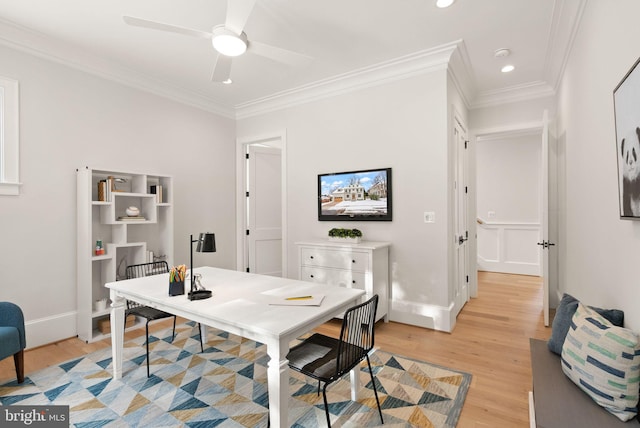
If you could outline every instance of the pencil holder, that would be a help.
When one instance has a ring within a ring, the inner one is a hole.
[[[175,281],[171,282],[170,280],[169,285],[169,295],[171,296],[184,295],[185,293],[185,285],[184,281]]]

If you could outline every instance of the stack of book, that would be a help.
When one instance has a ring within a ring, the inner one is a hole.
[[[144,221],[147,219],[143,216],[120,216],[119,218],[118,216],[118,221]]]
[[[100,201],[107,202],[111,201],[111,195],[114,185],[113,177],[109,176],[106,180],[101,180],[97,183],[98,189],[98,200]]]

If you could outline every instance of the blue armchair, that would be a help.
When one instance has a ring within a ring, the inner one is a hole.
[[[8,302],[0,302],[0,360],[13,355],[16,369],[18,383],[24,383],[24,349],[26,346],[24,317],[21,309],[15,304]]]

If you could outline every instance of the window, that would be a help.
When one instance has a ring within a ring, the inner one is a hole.
[[[19,178],[19,100],[18,81],[0,77],[0,195],[19,195]]]

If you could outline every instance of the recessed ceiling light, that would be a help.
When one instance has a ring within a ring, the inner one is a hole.
[[[507,73],[512,71],[516,68],[512,65],[506,65],[500,70],[504,73]]]
[[[445,8],[450,6],[456,1],[454,0],[436,0],[436,6],[440,8]]]
[[[221,82],[222,83],[226,85],[232,84],[233,82],[231,78],[227,78],[227,79]]]

